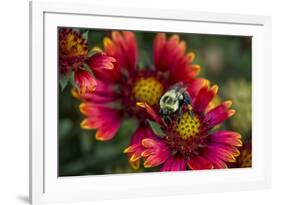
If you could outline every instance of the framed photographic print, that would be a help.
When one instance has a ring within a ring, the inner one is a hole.
[[[30,146],[30,199],[33,204],[151,196],[244,190],[271,187],[271,108],[271,83],[270,79],[271,69],[271,17],[260,16],[149,9],[108,7],[89,4],[37,1],[30,3],[30,93]]]

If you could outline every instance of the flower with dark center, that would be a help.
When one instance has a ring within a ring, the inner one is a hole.
[[[229,165],[233,167],[244,168],[248,168],[252,167],[252,145],[251,140],[250,140],[246,139],[248,140],[243,140],[243,146],[239,149],[241,154],[240,155],[237,159],[237,161],[236,163],[232,163]]]
[[[97,87],[95,92],[82,95],[73,90],[73,94],[83,101],[80,106],[80,110],[86,118],[81,123],[81,128],[97,130],[96,135],[96,139],[101,140],[109,140],[113,138],[117,132],[123,119],[128,118],[135,118],[138,122],[138,127],[131,139],[131,144],[139,140],[139,136],[152,136],[154,135],[149,128],[146,120],[149,116],[145,111],[136,105],[136,102],[145,102],[155,110],[159,110],[159,100],[163,93],[173,85],[180,82],[187,86],[195,87],[203,80],[195,78],[200,70],[200,66],[192,64],[195,57],[193,52],[186,53],[186,43],[180,40],[179,35],[172,35],[168,39],[164,33],[158,33],[154,39],[153,48],[153,56],[154,64],[143,67],[138,67],[138,53],[137,42],[134,33],[126,31],[122,32],[113,31],[110,39],[107,36],[104,40],[104,50],[106,54],[116,59],[113,70],[94,70],[97,81]],[[139,168],[139,156],[133,160],[129,160],[134,168]],[[94,63],[90,58],[86,63],[92,68]],[[131,154],[128,154],[131,159]]]
[[[227,168],[227,162],[235,162],[240,153],[237,147],[242,146],[241,135],[236,132],[228,130],[214,130],[213,128],[220,124],[233,115],[235,111],[230,109],[231,101],[226,101],[215,107],[209,107],[212,100],[216,95],[218,90],[217,85],[210,87],[208,82],[203,82],[195,87],[190,86],[187,90],[190,94],[193,107],[194,116],[192,118],[186,109],[180,120],[177,115],[169,124],[164,123],[158,113],[151,106],[144,102],[138,102],[137,105],[145,109],[150,116],[158,126],[158,130],[161,130],[161,135],[157,136],[153,136],[145,135],[139,136],[139,140],[124,150],[124,153],[130,154],[132,161],[144,157],[144,167],[155,167],[161,165],[161,171],[191,170],[221,168]]]
[[[96,51],[93,55],[89,55],[90,52],[88,46],[86,39],[82,37],[81,33],[75,30],[63,28],[59,28],[59,70],[60,78],[63,79],[68,80],[72,77],[73,78],[72,83],[78,88],[80,93],[93,92],[96,87],[96,83],[95,79],[93,75],[94,70],[107,69],[113,69],[113,62],[115,62],[115,59],[106,55],[105,53],[98,50],[91,50],[92,52]],[[88,69],[86,62],[90,60],[92,63],[92,68]]]

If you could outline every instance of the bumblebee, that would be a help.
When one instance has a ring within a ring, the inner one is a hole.
[[[190,96],[185,87],[180,84],[177,84],[163,94],[160,99],[160,109],[159,113],[160,115],[163,119],[165,123],[169,123],[171,122],[173,117],[177,117],[175,116],[178,115],[178,120],[179,122],[183,114],[183,108],[185,108],[193,120],[194,114],[192,110],[192,104]]]

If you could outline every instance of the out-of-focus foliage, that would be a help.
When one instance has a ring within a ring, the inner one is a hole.
[[[212,35],[190,34],[179,34],[181,39],[185,40],[189,50],[194,51],[196,55],[195,63],[201,65],[202,69],[199,76],[209,79],[211,83],[219,85],[219,92],[220,100],[232,100],[234,109],[236,109],[236,114],[221,127],[240,132],[244,140],[251,141],[251,41],[251,37],[228,36]],[[79,101],[71,96],[70,85],[68,85],[63,92],[59,92],[59,124],[58,128],[59,140],[59,176],[67,176],[105,174],[138,172],[151,171],[154,169],[145,169],[141,168],[137,171],[132,169],[128,162],[127,156],[123,154],[123,149],[129,145],[130,137],[137,127],[136,120],[132,119],[124,121],[116,137],[111,140],[106,142],[102,142],[95,140],[95,132],[80,129],[80,123],[83,118],[79,110]],[[152,55],[152,46],[155,33],[151,32],[135,32],[138,41],[139,57],[139,65],[141,68],[152,64],[153,60]],[[110,35],[110,31],[94,30],[88,30],[88,44],[91,49],[94,45],[102,48],[103,37]],[[86,29],[80,29],[81,33],[87,31]]]
[[[236,80],[229,80],[226,84],[224,90],[223,96],[228,99],[231,99],[233,103],[233,108],[238,111],[237,112],[231,119],[230,117],[230,123],[234,130],[235,130],[240,133],[245,137],[243,138],[249,138],[251,135],[251,128],[252,118],[251,113],[252,115],[251,108],[251,83],[250,83],[243,79],[238,79]]]

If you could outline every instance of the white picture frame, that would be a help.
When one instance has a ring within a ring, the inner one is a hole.
[[[269,188],[271,184],[271,56],[271,18],[264,16],[244,15],[186,11],[182,10],[167,10],[144,8],[130,8],[101,6],[92,4],[39,1],[30,2],[30,129],[30,200],[32,204],[40,204],[54,202],[67,202],[134,197],[155,196],[228,191],[235,191],[264,188]],[[253,108],[252,118],[253,122],[253,167],[245,169],[211,170],[164,173],[152,173],[73,177],[57,177],[57,158],[57,53],[57,26],[85,27],[90,28],[105,28],[127,30],[166,31],[251,36],[253,37],[252,55],[252,80],[253,92],[252,96]]]

